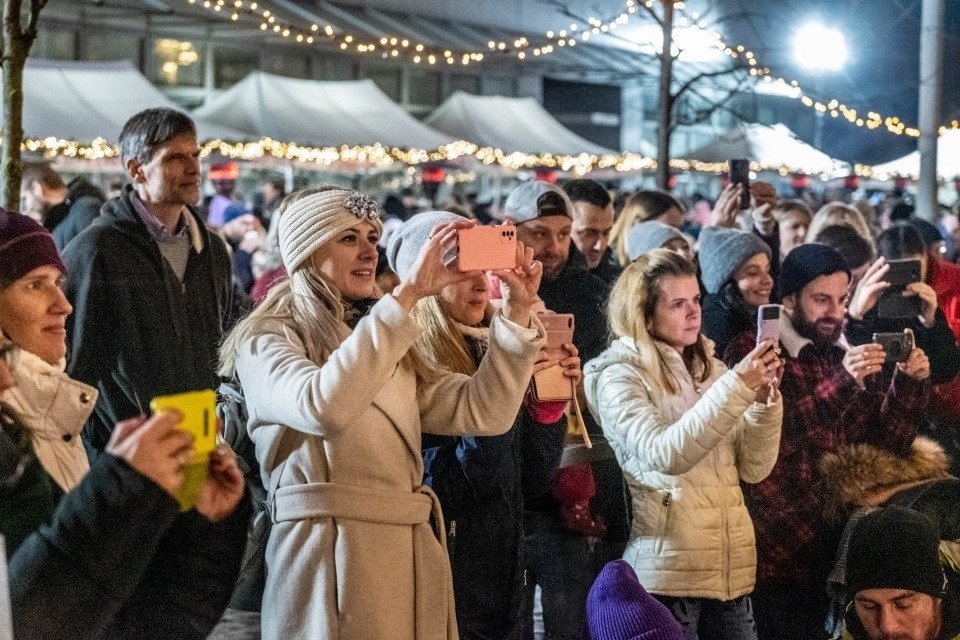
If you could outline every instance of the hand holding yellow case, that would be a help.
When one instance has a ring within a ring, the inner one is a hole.
[[[194,445],[195,454],[193,460],[183,468],[186,476],[182,487],[175,496],[183,512],[195,506],[200,489],[206,480],[210,455],[216,449],[218,426],[216,415],[216,394],[211,389],[156,397],[151,402],[151,410],[155,413],[170,409],[177,409],[184,417],[178,428],[191,433],[195,436]]]

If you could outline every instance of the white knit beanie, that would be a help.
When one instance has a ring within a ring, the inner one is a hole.
[[[367,221],[374,226],[378,233],[382,230],[379,205],[370,197],[355,191],[334,189],[308,195],[290,204],[279,218],[279,246],[285,268],[290,275],[321,246],[343,232],[363,221]]]

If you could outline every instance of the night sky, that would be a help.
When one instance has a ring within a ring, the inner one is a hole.
[[[713,17],[726,16],[720,26],[730,42],[740,42],[752,48],[761,63],[777,74],[797,80],[812,94],[821,94],[824,99],[836,98],[863,113],[874,109],[885,115],[896,115],[911,125],[917,124],[917,109],[921,0],[711,0],[717,7]],[[825,152],[840,158],[856,158],[875,163],[899,157],[916,148],[916,140],[892,135],[880,130],[874,132],[828,118],[823,139]],[[845,33],[850,57],[843,70],[833,73],[812,73],[800,67],[793,57],[793,33],[804,24],[817,19]],[[960,0],[947,0],[944,52],[945,69],[942,122],[960,118]],[[701,4],[693,0],[691,7]]]

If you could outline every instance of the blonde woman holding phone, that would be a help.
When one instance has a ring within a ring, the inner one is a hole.
[[[586,366],[586,392],[589,404],[622,467],[632,495],[634,517],[630,539],[623,557],[636,571],[643,586],[669,607],[683,627],[687,638],[757,640],[749,596],[755,583],[756,553],[753,525],[744,503],[740,482],[757,483],[769,475],[777,458],[783,407],[777,387],[777,373],[782,364],[773,341],[763,342],[731,370],[714,356],[712,344],[701,332],[700,292],[693,263],[669,250],[657,249],[639,258],[625,270],[611,292],[608,317],[615,339],[607,351]]]

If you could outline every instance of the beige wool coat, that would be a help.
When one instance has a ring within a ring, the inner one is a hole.
[[[750,593],[755,585],[756,549],[754,530],[739,483],[758,483],[771,473],[778,455],[783,409],[781,397],[770,406],[754,402],[755,394],[719,360],[713,358],[713,374],[700,384],[691,377],[678,351],[663,343],[655,342],[662,360],[680,387],[678,393],[670,393],[655,376],[647,374],[631,338],[620,338],[585,368],[586,390],[590,410],[594,413],[614,451],[632,495],[633,517],[631,537],[622,558],[631,564],[647,591],[664,596],[707,598],[726,601]]]
[[[495,435],[508,431],[521,404],[544,333],[539,323],[526,330],[498,315],[492,320],[489,350],[474,377],[443,372],[430,382],[420,381],[403,358],[421,331],[391,295],[380,300],[353,331],[340,326],[343,341],[322,367],[309,361],[296,335],[280,327],[245,343],[238,354],[237,372],[246,397],[250,432],[267,487],[276,487],[273,511],[273,526],[266,551],[267,579],[262,609],[262,631],[264,640],[450,640],[458,637],[445,536],[436,536],[436,523],[443,523],[437,498],[422,483],[421,433]]]

